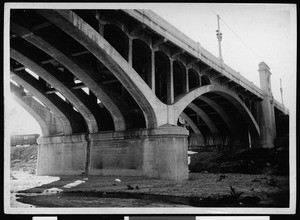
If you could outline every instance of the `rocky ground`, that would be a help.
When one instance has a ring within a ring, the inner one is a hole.
[[[274,175],[264,173],[260,174],[226,173],[227,172],[209,173],[206,169],[201,173],[190,173],[189,180],[179,181],[173,181],[156,179],[144,177],[96,176],[62,176],[58,177],[42,176],[35,176],[35,170],[36,154],[35,147],[29,147],[27,148],[16,148],[12,150],[10,190],[11,194],[11,207],[67,207],[71,206],[76,207],[118,207],[131,206],[160,207],[193,206],[225,206],[260,207],[264,206],[269,207],[288,207],[289,195],[289,179],[287,175]],[[107,196],[114,193],[119,195],[131,195],[129,199],[108,199]],[[152,195],[149,198],[152,202],[146,202],[145,198],[134,200],[132,195]],[[181,203],[187,198],[192,198],[193,203]],[[84,195],[84,197],[78,197],[78,195]],[[158,199],[154,196],[160,196]]]

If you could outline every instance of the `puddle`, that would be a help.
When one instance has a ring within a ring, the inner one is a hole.
[[[111,193],[89,192],[66,192],[54,195],[39,195],[37,194],[33,196],[24,195],[19,195],[18,202],[34,205],[36,207],[271,207],[275,205],[255,203],[257,204],[242,204],[227,196],[216,198],[189,198],[173,196],[155,195],[131,193]]]

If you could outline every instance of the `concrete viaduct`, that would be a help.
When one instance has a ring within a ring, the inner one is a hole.
[[[288,135],[289,111],[272,97],[269,68],[264,62],[259,63],[260,89],[212,55],[199,44],[193,41],[153,12],[146,10],[65,10],[39,9],[11,9],[10,14],[10,66],[11,90],[17,101],[39,122],[43,135],[39,138],[37,175],[69,175],[78,174],[101,175],[141,175],[170,179],[188,179],[187,150],[210,146],[261,147],[266,148],[272,147],[276,137]]]

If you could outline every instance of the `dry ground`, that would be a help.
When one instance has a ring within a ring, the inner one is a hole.
[[[230,195],[230,185],[238,192],[243,192],[241,199],[247,196],[258,196],[261,200],[259,205],[273,206],[282,206],[288,198],[288,181],[287,177],[283,176],[253,175],[245,174],[226,174],[194,173],[190,174],[190,179],[182,181],[175,181],[155,179],[144,177],[96,176],[63,176],[59,177],[41,176],[36,176],[31,174],[27,174],[23,172],[12,172],[16,179],[11,180],[11,194],[25,193],[29,195],[33,193],[42,194],[48,189],[58,189],[64,192],[98,192],[105,193],[116,192],[137,193],[189,197],[208,198],[206,197],[217,198]],[[64,186],[79,180],[83,183],[71,188],[65,188]],[[12,196],[11,207],[21,207]],[[128,185],[132,185],[134,189],[128,189]],[[117,177],[121,182],[116,182]]]
[[[33,207],[30,205],[21,203],[16,200],[16,195],[33,195],[32,193],[39,195],[50,194],[54,192],[45,192],[45,190],[54,188],[59,191],[66,192],[76,192],[109,193],[115,192],[137,194],[162,195],[171,196],[199,198],[199,200],[207,198],[220,198],[233,196],[230,186],[235,190],[236,195],[241,194],[238,199],[241,200],[246,197],[259,197],[260,201],[258,205],[272,207],[287,207],[289,198],[289,176],[284,176],[261,174],[221,173],[219,174],[205,172],[199,173],[189,173],[189,180],[179,181],[175,181],[165,180],[143,177],[100,176],[35,176],[36,152],[33,147],[29,148],[15,148],[11,163],[10,196],[10,201],[11,207]],[[82,181],[79,185],[68,188],[63,186],[79,180]],[[120,178],[120,182],[115,180]],[[129,189],[129,185],[134,189]],[[39,205],[43,206],[42,201]],[[121,205],[114,203],[116,206]]]

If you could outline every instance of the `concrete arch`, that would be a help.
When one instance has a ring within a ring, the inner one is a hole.
[[[242,94],[238,94],[238,96],[242,102],[245,102],[245,98]]]
[[[24,98],[20,93],[19,89],[20,88],[11,83],[10,88],[10,89],[14,96],[15,101],[23,107],[38,123],[41,129],[42,133],[42,134],[45,138],[46,136],[62,134],[63,133],[62,126],[62,125],[58,118],[53,114],[45,107],[38,102],[33,98],[32,97],[28,97]]]
[[[187,94],[179,99],[174,103],[174,119],[177,121],[178,118],[181,113],[193,100],[204,94],[209,92],[213,92],[223,96],[224,97],[230,101],[241,113],[243,117],[247,123],[249,127],[251,132],[256,136],[260,136],[260,130],[258,125],[251,113],[245,104],[240,100],[238,96],[228,89],[224,87],[216,85],[206,85],[192,91]]]
[[[203,145],[205,144],[205,140],[203,135],[197,126],[192,120],[191,118],[187,116],[183,111],[180,115],[186,122],[191,128],[195,134],[194,135],[190,134],[190,141],[193,142],[189,144],[191,144],[193,143],[197,145]]]
[[[193,68],[189,68],[188,71],[188,78],[189,86],[189,90],[191,90],[200,86],[201,84],[200,75],[197,70],[196,70]]]
[[[213,135],[218,135],[219,137],[220,133],[219,131],[213,122],[204,111],[199,108],[198,106],[193,103],[191,103],[187,106],[190,108],[198,114],[202,119],[209,129]]]
[[[203,136],[201,132],[197,126],[188,115],[186,115],[183,111],[180,115],[180,117],[186,121],[187,125],[191,127],[191,128],[195,134],[199,134]]]
[[[112,46],[95,30],[82,19],[70,10],[36,10],[36,12],[52,22],[62,30],[68,34],[85,47],[101,62],[106,66],[123,85],[128,91],[139,105],[144,115],[147,128],[153,128],[167,123],[167,118],[165,114],[161,114],[161,112],[167,112],[167,106],[164,104],[154,96],[152,91],[148,86],[136,72]]]
[[[234,123],[232,121],[228,116],[226,112],[221,108],[221,106],[212,100],[204,96],[200,96],[197,98],[205,102],[216,111],[223,120],[228,128],[231,134],[234,138],[236,140],[240,139],[239,138],[238,132],[236,127]]]
[[[32,33],[25,28],[11,21],[11,31],[20,36],[24,39],[31,43],[50,56],[55,59],[68,69],[74,75],[90,89],[101,102],[108,111],[113,119],[114,127],[116,131],[122,131],[126,129],[125,122],[124,118],[120,110],[105,91],[101,87],[94,79],[95,74],[88,66],[84,65],[75,57],[67,56],[65,52],[62,51],[62,48],[56,48],[44,39]]]
[[[246,97],[244,102],[246,106],[247,106],[250,111],[251,111],[250,100],[247,98]]]
[[[201,86],[210,85],[211,84],[211,80],[209,79],[210,78],[205,75],[202,75],[201,78]]]
[[[68,100],[72,103],[72,104],[79,112],[84,118],[86,123],[88,127],[89,133],[94,133],[98,132],[98,127],[96,119],[94,116],[81,100],[67,87],[44,68],[39,65],[21,53],[11,48],[10,51],[10,55],[13,59],[27,67],[41,77],[55,88]]]
[[[29,92],[35,96],[40,100],[49,108],[51,112],[53,112],[55,116],[59,119],[63,127],[64,136],[65,135],[70,135],[74,132],[73,131],[70,120],[68,118],[58,107],[45,96],[38,90],[26,81],[13,72],[11,72],[11,79],[12,79],[20,85],[27,89]]]
[[[251,103],[251,110],[252,114],[257,121],[257,103],[255,101],[251,101],[250,105]]]

